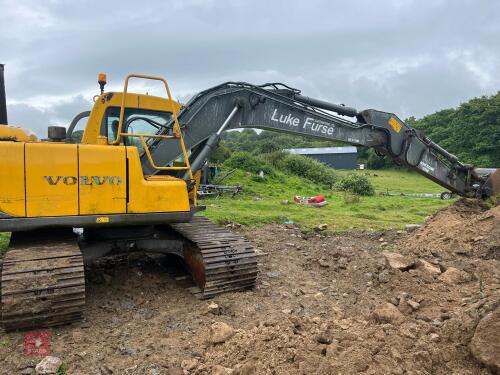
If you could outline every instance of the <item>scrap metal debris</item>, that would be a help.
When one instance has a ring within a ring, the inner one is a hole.
[[[200,185],[197,193],[198,197],[213,196],[219,196],[225,194],[229,194],[233,197],[244,189],[240,186],[234,186],[218,185],[208,184],[206,185]]]
[[[321,195],[316,195],[318,196],[310,197],[296,196],[294,197],[294,201],[295,203],[307,206],[318,207],[322,207],[328,204],[328,203],[325,198]]]

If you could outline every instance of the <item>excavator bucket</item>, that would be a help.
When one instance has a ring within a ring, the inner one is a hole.
[[[500,195],[500,169],[497,169],[496,171],[490,174],[484,186],[483,190],[486,196],[493,196]]]

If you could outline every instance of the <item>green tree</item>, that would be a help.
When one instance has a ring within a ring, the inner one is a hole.
[[[209,158],[209,162],[216,164],[221,164],[225,162],[231,155],[231,150],[228,146],[225,141],[221,141],[217,147],[211,154]]]
[[[500,167],[500,92],[494,95],[472,99],[455,109],[446,109],[419,119],[410,118],[406,121],[409,125],[421,130],[430,138],[448,151],[457,155],[462,162],[474,164],[483,167]]]

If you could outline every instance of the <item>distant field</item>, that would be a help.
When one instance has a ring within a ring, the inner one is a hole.
[[[353,200],[351,195],[340,192],[334,192],[321,188],[307,180],[292,176],[268,178],[266,182],[257,182],[247,173],[239,171],[223,182],[228,185],[240,185],[244,187],[244,193],[234,198],[229,197],[209,198],[200,203],[207,206],[206,216],[219,223],[236,222],[247,225],[255,225],[267,223],[281,223],[292,221],[307,228],[326,223],[331,231],[342,231],[354,229],[370,229],[379,230],[391,228],[401,228],[410,223],[422,223],[427,216],[450,204],[454,201],[444,201],[439,199],[423,198],[389,197],[378,194],[388,192],[393,193],[439,193],[445,190],[431,181],[415,173],[395,170],[385,170],[383,171],[355,171],[367,175],[376,188],[377,196],[361,197],[359,201]],[[305,207],[292,203],[294,195],[313,196],[321,193],[329,202],[328,206],[320,208]],[[339,176],[353,172],[339,171]],[[281,204],[285,200],[289,200],[290,204]]]
[[[357,173],[367,175],[375,187],[378,193],[405,193],[409,194],[418,193],[440,193],[446,190],[446,189],[426,178],[416,173],[403,170],[377,170],[369,171],[365,170],[363,171],[354,171]],[[351,173],[353,171],[337,171],[341,175],[345,175]]]

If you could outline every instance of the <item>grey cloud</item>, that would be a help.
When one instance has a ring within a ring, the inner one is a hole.
[[[88,97],[97,92],[96,76],[99,71],[108,72],[110,89],[120,89],[124,77],[131,72],[155,74],[165,76],[171,84],[174,96],[182,98],[225,80],[245,80],[258,84],[270,81],[282,81],[303,90],[306,94],[363,108],[372,107],[399,112],[401,117],[412,115],[420,116],[445,107],[455,106],[473,96],[496,93],[500,86],[500,2],[493,0],[375,1],[363,0],[353,2],[320,0],[304,1],[205,1],[201,0],[155,1],[141,3],[113,0],[104,2],[30,1],[0,1],[0,26],[0,43],[1,57],[7,65],[9,98],[18,102],[33,102],[33,98],[73,97],[79,95]],[[63,108],[56,106],[49,111],[67,121],[68,117],[62,114]]]
[[[91,103],[82,96],[76,96],[65,100],[63,100],[47,108],[41,109],[31,105],[23,103],[13,104],[8,105],[8,111],[9,123],[16,126],[20,126],[31,130],[40,137],[47,137],[47,127],[51,125],[63,126],[67,127],[76,114],[91,109]]]

